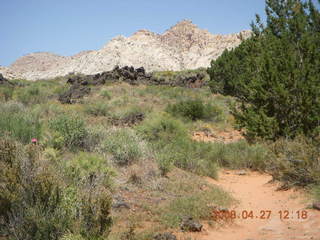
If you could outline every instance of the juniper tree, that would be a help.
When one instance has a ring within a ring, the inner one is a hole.
[[[210,87],[213,92],[225,94],[236,97],[240,104],[233,109],[233,113],[239,126],[246,129],[247,136],[251,138],[260,137],[267,139],[275,139],[282,136],[287,137],[294,137],[299,134],[313,135],[319,130],[320,122],[320,12],[311,1],[293,0],[266,0],[266,21],[264,25],[257,14],[255,23],[251,23],[252,29],[252,37],[242,42],[239,47],[229,51],[225,51],[216,61],[212,61],[211,66],[208,70],[210,77]]]

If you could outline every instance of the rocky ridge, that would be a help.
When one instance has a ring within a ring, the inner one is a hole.
[[[215,35],[199,28],[190,21],[183,20],[162,34],[158,34],[145,30],[139,30],[130,37],[118,36],[109,41],[102,49],[95,51],[84,51],[72,56],[67,57],[45,52],[33,53],[20,58],[8,67],[0,67],[0,71],[6,78],[23,78],[31,80],[50,78],[66,75],[70,73],[95,74],[111,70],[116,66],[132,66],[136,68],[143,66],[149,72],[154,71],[195,69],[201,67],[208,67],[211,60],[216,58],[221,55],[224,50],[233,48],[239,45],[243,39],[250,37],[252,31],[241,31],[240,33],[223,35]]]

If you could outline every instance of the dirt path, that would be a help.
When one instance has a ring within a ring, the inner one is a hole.
[[[320,240],[320,211],[310,209],[306,209],[307,203],[303,198],[301,192],[292,190],[284,191],[276,191],[278,186],[274,183],[270,183],[271,176],[254,172],[248,172],[244,175],[239,175],[240,171],[222,171],[218,181],[208,178],[209,182],[220,186],[225,190],[231,193],[240,202],[233,208],[228,210],[234,209],[239,217],[232,223],[222,228],[214,229],[207,226],[204,232],[199,236],[193,236],[197,239],[206,240],[212,240],[216,239],[223,240],[303,240],[307,239]],[[242,219],[241,214],[247,215],[242,211],[253,212],[253,218]],[[301,215],[303,210],[307,212],[307,219],[298,218],[297,210]],[[272,212],[269,219],[259,219],[264,214],[260,211],[265,211],[265,218],[268,214],[267,210]],[[279,211],[282,211],[283,218],[286,214],[285,210],[289,211],[288,219],[280,219],[280,215]]]

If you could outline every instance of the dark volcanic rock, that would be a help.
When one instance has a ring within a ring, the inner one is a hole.
[[[76,75],[72,74],[67,76],[67,83],[71,85],[70,89],[64,93],[59,96],[59,102],[66,104],[71,104],[77,102],[77,100],[90,93],[90,85],[102,85],[109,82],[123,81],[133,85],[138,84],[138,82],[147,82],[151,79],[151,75],[145,73],[145,69],[142,67],[135,69],[131,67],[126,66],[122,68],[116,66],[113,70],[93,75]],[[130,119],[124,120],[127,122],[135,122],[140,119],[145,117],[143,116],[134,116],[134,119]]]
[[[100,73],[93,75],[69,75],[68,78],[67,83],[71,84],[90,85],[102,85],[108,82],[122,81],[127,82],[131,84],[136,84],[138,80],[139,81],[147,81],[151,78],[151,74],[146,74],[145,69],[142,67],[135,69],[134,67],[130,67],[126,66],[120,69],[117,65],[112,71],[108,71]]]
[[[203,225],[198,222],[197,222],[191,217],[187,217],[183,219],[181,224],[180,227],[182,231],[199,232],[202,230]]]
[[[72,103],[76,102],[75,99],[81,98],[85,95],[90,93],[90,89],[89,86],[102,85],[108,82],[114,82],[121,81],[126,82],[132,85],[142,84],[163,85],[177,86],[193,88],[200,88],[206,84],[205,79],[205,73],[192,73],[186,76],[178,76],[175,80],[166,81],[162,78],[158,78],[154,77],[152,73],[146,73],[145,69],[142,67],[136,69],[133,67],[125,66],[121,68],[117,65],[113,70],[100,73],[92,75],[76,75],[72,74],[67,76],[67,83],[73,86],[67,91],[59,96],[59,101],[63,103]],[[134,119],[139,119],[145,116],[139,116]],[[128,123],[132,120],[128,119]]]
[[[75,103],[80,99],[89,94],[91,90],[90,87],[78,84],[77,84],[70,86],[70,89],[65,92],[61,94],[60,94],[58,99],[61,103],[66,104],[71,104]]]
[[[0,72],[0,85],[9,85],[13,86],[14,84],[5,78],[4,78],[2,74]]]
[[[154,240],[177,240],[176,236],[171,233],[167,232],[163,233],[160,233],[154,236]]]

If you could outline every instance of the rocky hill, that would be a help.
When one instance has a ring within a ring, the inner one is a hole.
[[[235,34],[221,35],[214,35],[205,30],[200,29],[190,21],[183,20],[162,34],[158,34],[145,30],[139,30],[130,37],[118,36],[109,41],[102,49],[95,51],[84,51],[69,57],[65,57],[46,52],[34,53],[24,56],[20,58],[8,67],[0,67],[0,71],[6,78],[24,78],[30,80],[49,78],[66,75],[71,72],[87,74],[94,74],[111,70],[116,66],[132,66],[137,68],[143,66],[147,71],[174,70],[194,69],[209,66],[211,60],[220,56],[225,49],[233,48],[240,44],[242,40],[250,36],[250,31],[244,31]]]

